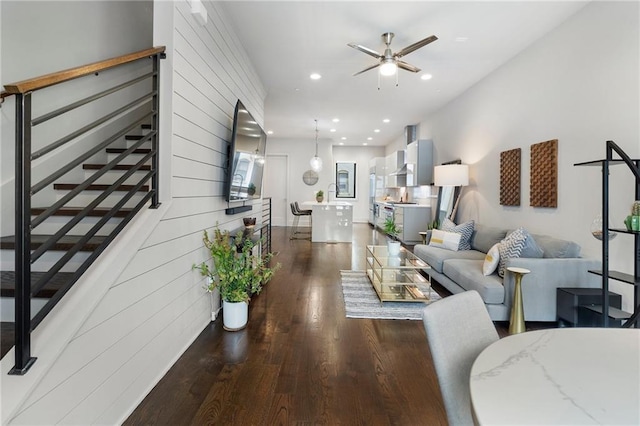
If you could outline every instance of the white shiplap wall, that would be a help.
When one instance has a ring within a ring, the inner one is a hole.
[[[153,231],[122,270],[112,272],[117,278],[11,421],[16,424],[116,424],[123,421],[207,324],[210,318],[210,299],[202,288],[204,282],[191,266],[208,258],[201,241],[203,229],[213,229],[217,221],[224,228],[237,228],[243,215],[226,216],[224,210],[228,204],[223,200],[224,166],[236,99],[241,99],[259,122],[263,123],[264,88],[233,32],[227,25],[218,4],[205,2],[209,20],[205,26],[198,25],[191,15],[189,4],[183,0],[163,7],[168,15],[162,22],[174,22],[164,35],[171,59],[162,66],[163,79],[169,79],[174,93],[164,93],[162,99],[166,109],[173,112],[161,119],[171,121],[171,134],[161,134],[162,151],[170,156],[170,180],[165,175],[163,181],[171,185],[172,200],[159,222],[139,226],[154,226]]]

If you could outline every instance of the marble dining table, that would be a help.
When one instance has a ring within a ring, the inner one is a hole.
[[[470,376],[470,387],[472,410],[478,425],[640,425],[640,329],[586,328],[562,328],[533,331],[509,336],[492,343],[475,359]]]

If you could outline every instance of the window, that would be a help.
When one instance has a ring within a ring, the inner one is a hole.
[[[356,162],[336,162],[336,183],[338,190],[336,196],[336,198],[356,199]]]

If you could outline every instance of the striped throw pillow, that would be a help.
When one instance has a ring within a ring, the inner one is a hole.
[[[505,237],[499,244],[499,264],[498,273],[500,277],[504,277],[506,265],[508,259],[520,257],[526,241],[528,233],[521,227],[520,227]]]
[[[456,251],[458,250],[459,244],[461,237],[459,233],[448,232],[440,230],[433,230],[429,243],[430,246],[432,246],[449,250]]]

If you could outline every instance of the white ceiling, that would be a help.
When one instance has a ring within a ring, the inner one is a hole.
[[[385,145],[399,138],[404,133],[404,126],[418,123],[456,97],[579,10],[587,1],[507,1],[493,2],[375,1],[229,1],[222,4],[226,14],[267,90],[264,129],[274,131],[272,138],[315,138],[314,119],[318,119],[319,136],[322,140],[331,138],[335,144],[345,137],[344,145]],[[378,69],[353,77],[352,74],[376,63],[376,59],[347,46],[350,41],[383,53],[384,45],[380,36],[386,32],[396,33],[390,48],[395,52],[430,35],[436,35],[438,40],[406,56],[402,60],[423,69],[417,74],[399,69],[399,87],[395,87],[395,77],[382,77],[378,91]],[[308,76],[316,71],[323,77],[313,82]],[[431,80],[424,81],[419,78],[424,72],[433,75]],[[330,122],[335,116],[341,120],[337,124]],[[387,125],[381,121],[385,118],[391,119]],[[456,41],[463,36],[467,41]]]

